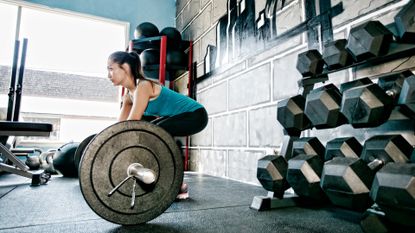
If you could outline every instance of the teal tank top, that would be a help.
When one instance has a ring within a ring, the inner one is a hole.
[[[187,96],[181,94],[167,88],[161,85],[161,90],[159,96],[152,100],[150,100],[144,113],[145,115],[160,116],[172,116],[180,114],[186,112],[192,112],[198,109],[203,107],[201,104]]]

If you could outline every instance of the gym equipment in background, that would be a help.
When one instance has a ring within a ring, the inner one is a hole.
[[[7,138],[14,136],[42,136],[46,137],[49,136],[52,130],[52,124],[42,123],[19,122],[20,105],[23,88],[23,81],[25,60],[28,40],[24,38],[23,42],[20,66],[17,82],[16,81],[17,59],[19,51],[20,41],[15,41],[15,48],[13,60],[12,74],[10,88],[7,119],[6,121],[0,121],[0,136],[4,136]],[[31,179],[31,185],[35,186],[47,183],[50,178],[50,174],[46,173],[42,170],[33,171],[29,171],[29,167],[19,159],[17,157],[14,153],[18,153],[19,151],[12,147],[8,147],[2,143],[0,143],[0,153],[4,157],[3,162],[0,162],[0,170],[26,177]],[[6,159],[8,164],[4,163]]]
[[[75,153],[79,145],[80,144],[75,142],[72,142],[65,144],[60,147],[56,150],[55,155],[53,161],[53,165],[56,170],[60,172],[63,176],[68,177],[77,177],[78,175],[78,170],[76,166],[75,165]]]
[[[146,49],[152,48],[156,49],[160,47],[158,41],[151,40],[154,38],[159,36],[159,30],[156,25],[150,22],[144,22],[137,25],[137,26],[134,32],[134,38],[133,42],[136,41],[145,40],[148,42],[144,44],[142,43],[134,43],[133,45],[134,51],[138,53],[139,54]]]

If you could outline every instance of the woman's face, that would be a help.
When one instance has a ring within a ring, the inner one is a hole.
[[[108,77],[115,87],[116,86],[121,85],[126,81],[123,81],[127,78],[127,74],[125,70],[125,69],[122,68],[122,65],[118,65],[120,64],[114,62],[110,59],[108,59],[107,67],[108,73]]]

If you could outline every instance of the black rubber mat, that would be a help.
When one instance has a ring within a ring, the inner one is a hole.
[[[14,175],[0,175],[0,193],[7,189],[6,194],[0,197],[0,232],[37,232],[41,233],[52,232],[83,232],[87,233],[96,232],[150,232],[154,233],[163,232],[229,232],[244,233],[291,232],[295,233],[330,232],[362,232],[358,223],[358,215],[344,211],[336,211],[327,208],[315,209],[308,209],[297,207],[268,211],[259,212],[249,208],[254,196],[267,194],[264,190],[260,187],[225,179],[192,173],[186,173],[185,180],[189,185],[190,199],[176,202],[163,214],[149,223],[139,226],[125,227],[110,223],[96,215],[88,206],[82,197],[77,179],[58,177],[53,177],[48,184],[32,188],[27,180],[16,180]],[[7,187],[2,185],[7,183]]]

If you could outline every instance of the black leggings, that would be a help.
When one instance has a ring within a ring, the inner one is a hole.
[[[203,130],[206,126],[208,122],[208,116],[206,111],[204,108],[200,108],[192,112],[187,112],[179,114],[174,116],[166,117],[161,117],[151,121],[151,123],[155,124],[163,128],[173,136],[189,136],[197,133]]]

